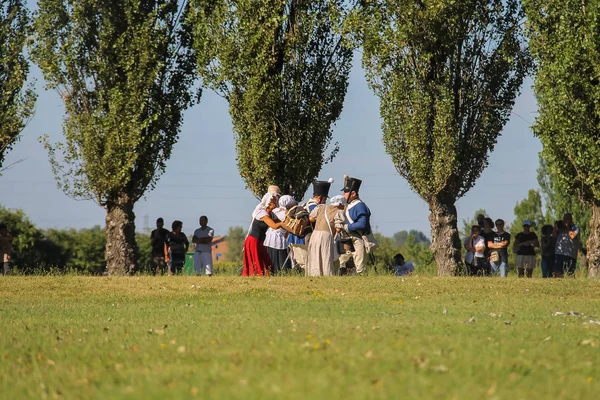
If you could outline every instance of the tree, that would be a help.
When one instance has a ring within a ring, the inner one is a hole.
[[[548,224],[552,224],[557,220],[561,220],[566,212],[571,213],[575,222],[580,226],[580,237],[584,244],[589,235],[589,225],[592,215],[592,207],[581,202],[578,198],[576,193],[566,188],[562,181],[558,175],[549,173],[547,163],[540,154],[540,165],[538,169],[538,180],[544,199],[546,212],[545,218]]]
[[[524,78],[530,68],[530,57],[524,42],[521,27],[523,16],[519,0],[447,0],[443,1],[375,0],[364,3],[359,34],[364,47],[363,62],[369,84],[380,100],[384,144],[400,175],[406,179],[413,190],[429,205],[432,234],[431,249],[435,257],[439,275],[452,275],[461,261],[461,245],[458,232],[455,202],[473,186],[488,163],[488,158],[508,118]]]
[[[537,73],[534,84],[534,90],[538,101],[539,113],[533,127],[534,133],[543,143],[542,157],[547,164],[548,172],[569,195],[575,194],[582,203],[593,209],[587,242],[589,277],[600,278],[600,89],[600,38],[598,31],[600,16],[597,11],[600,4],[597,0],[567,0],[551,3],[539,0],[527,0],[523,2],[527,12],[530,47],[536,62]]]
[[[234,227],[229,227],[226,237],[226,240],[228,248],[227,256],[226,260],[229,262],[236,262],[241,263],[243,256],[243,250],[246,233],[243,227],[239,226]]]
[[[431,243],[429,239],[423,232],[413,229],[409,231],[411,232],[405,231],[396,232],[393,236],[395,242],[398,247],[402,247],[410,235],[414,236],[415,242],[419,243],[423,243],[429,246]]]
[[[529,220],[531,223],[531,229],[539,234],[542,226],[547,223],[544,214],[542,206],[542,200],[540,192],[532,189],[528,193],[528,197],[522,200],[515,205],[514,211],[515,219],[508,229],[514,235],[521,231],[522,224],[524,220]]]
[[[184,23],[188,3],[168,0],[129,1],[113,0],[40,0],[34,21],[35,41],[32,47],[32,57],[42,70],[48,88],[57,90],[65,102],[66,114],[63,125],[65,143],[51,144],[46,140],[54,173],[60,186],[69,196],[94,200],[106,210],[106,261],[109,274],[120,274],[135,267],[136,253],[134,204],[149,190],[153,189],[164,170],[180,131],[183,111],[197,100],[191,90],[194,81],[196,56],[189,46],[190,27]]]
[[[474,213],[472,218],[468,220],[463,219],[462,224],[463,222],[463,227],[461,232],[461,236],[463,240],[467,237],[471,235],[471,229],[474,225],[478,225],[477,216],[480,214],[485,215],[483,216],[489,217],[485,209],[479,209]]]
[[[277,184],[284,193],[301,199],[324,165],[335,156],[338,148],[335,144],[329,154],[325,154],[331,143],[333,125],[340,115],[347,87],[353,52],[339,32],[346,0],[193,0],[194,14],[191,20],[196,27],[194,44],[199,57],[200,71],[205,85],[213,89],[228,101],[236,139],[238,169],[248,188],[258,197],[263,196],[269,184]],[[206,28],[203,21],[209,21]]]
[[[30,19],[26,6],[22,0],[7,0],[0,3],[0,174],[3,170],[3,165],[6,154],[18,139],[20,134],[33,114],[36,97],[32,87],[24,88],[29,71],[29,64],[24,53],[24,49],[30,29]]]

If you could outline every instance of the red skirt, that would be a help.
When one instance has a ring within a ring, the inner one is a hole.
[[[262,242],[252,236],[248,236],[245,241],[244,246],[244,258],[242,276],[253,276],[257,275],[262,276],[266,276],[271,274],[272,264],[270,257],[266,250]]]

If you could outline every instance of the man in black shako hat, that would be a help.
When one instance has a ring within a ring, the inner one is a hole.
[[[351,177],[345,176],[344,188],[342,190],[346,199],[348,204],[345,211],[346,223],[346,229],[351,237],[355,251],[352,253],[340,255],[340,268],[346,268],[346,264],[352,256],[355,265],[357,274],[362,274],[365,270],[366,265],[365,258],[365,249],[363,237],[371,233],[370,217],[371,213],[367,206],[359,197],[359,191],[362,181]]]

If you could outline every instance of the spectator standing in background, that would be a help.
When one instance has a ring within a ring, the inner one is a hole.
[[[480,234],[484,239],[486,248],[484,252],[486,271],[487,276],[491,273],[490,258],[491,249],[489,248],[489,244],[494,242],[495,233],[493,229],[494,225],[494,221],[491,218],[487,217],[484,220],[484,229]]]
[[[0,271],[2,275],[9,275],[11,271],[11,265],[10,267],[12,252],[12,244],[13,238],[8,232],[6,224],[0,222],[0,257],[1,267],[2,267]]]
[[[172,231],[167,234],[165,245],[166,251],[168,258],[168,265],[169,275],[180,274],[183,272],[183,267],[185,263],[185,257],[189,247],[189,242],[186,235],[182,231],[183,222],[177,220],[172,223]]]
[[[214,230],[208,226],[208,220],[207,216],[201,216],[199,220],[200,228],[196,229],[192,239],[192,243],[195,244],[194,261],[195,274],[199,276],[206,273],[209,277],[213,275],[212,244],[214,236]]]
[[[480,229],[478,225],[474,225],[471,229],[471,236],[467,237],[464,244],[467,251],[465,261],[468,267],[468,272],[470,276],[485,275],[487,271],[487,260],[485,257],[486,246],[484,237],[480,235]]]
[[[477,223],[479,227],[481,233],[482,231],[483,233],[485,221],[485,216],[482,214],[478,214],[477,217]]]
[[[154,273],[160,275],[164,274],[167,270],[167,265],[165,259],[165,253],[164,248],[167,235],[170,232],[164,228],[164,222],[163,218],[158,218],[156,222],[156,229],[151,232],[150,238],[152,251],[151,252],[154,270]]]
[[[491,251],[490,257],[491,273],[496,275],[499,271],[501,277],[505,278],[506,277],[508,262],[508,247],[510,244],[511,237],[510,233],[504,231],[504,221],[501,219],[497,219],[495,223],[497,230],[491,243],[488,243],[488,247]]]
[[[544,225],[541,229],[541,256],[542,254],[541,260],[542,278],[548,278],[552,277],[553,268],[554,264],[556,242],[552,235],[553,231],[553,225]]]
[[[574,276],[578,251],[580,247],[579,235],[581,229],[573,223],[572,214],[565,213],[562,221],[556,221],[554,227],[552,236],[556,239],[555,252],[554,277],[559,278],[564,277],[565,270],[570,276]]]
[[[519,233],[515,236],[515,242],[513,246],[513,251],[515,251],[517,255],[516,261],[519,277],[525,277],[525,269],[527,272],[527,277],[531,279],[533,271],[536,264],[536,257],[535,248],[540,246],[540,244],[536,233],[531,231],[531,222],[528,220],[523,220],[523,232]]]

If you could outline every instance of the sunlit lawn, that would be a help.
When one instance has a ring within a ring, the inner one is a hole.
[[[298,277],[249,279],[217,276],[210,278],[178,277],[103,278],[99,277],[0,277],[0,399],[45,398],[113,399],[118,398],[169,399],[173,398],[304,399],[408,398],[415,399],[600,399],[600,323],[600,282],[587,280],[449,279],[415,277],[343,277],[320,279]]]

